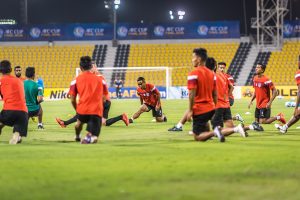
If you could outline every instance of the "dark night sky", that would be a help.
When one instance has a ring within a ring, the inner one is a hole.
[[[241,34],[245,33],[243,7],[243,0],[121,0],[121,6],[118,12],[118,22],[140,22],[142,19],[145,23],[166,22],[170,22],[168,11],[182,9],[186,11],[186,15],[184,21],[198,21],[229,20],[240,20],[241,24]],[[79,22],[83,23],[104,22],[109,22],[110,19],[108,10],[104,8],[104,0],[28,0],[28,17],[29,23],[34,24],[63,23],[74,23]],[[0,0],[0,18],[11,18],[16,19],[19,23],[21,22],[20,7],[20,0]],[[247,21],[249,30],[250,18],[256,16],[256,0],[245,0],[246,4]],[[292,0],[292,18],[295,19],[296,17],[300,18],[300,0]],[[290,16],[288,13],[287,20]]]

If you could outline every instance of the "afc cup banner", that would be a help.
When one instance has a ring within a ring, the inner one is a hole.
[[[285,21],[284,23],[283,30],[283,34],[284,38],[295,38],[300,37],[300,20],[296,20],[294,21]]]
[[[27,40],[27,32],[28,32],[25,27],[20,26],[16,25],[0,25],[0,41],[22,41]]]
[[[184,23],[161,24],[153,25],[152,39],[197,39],[201,38],[205,39],[212,38],[240,38],[240,29],[238,21],[216,21],[214,22],[206,22]]]
[[[100,23],[96,24],[71,24],[66,26],[66,34],[65,36],[66,40],[111,40],[112,38],[113,32],[113,28],[111,24],[103,23]]]
[[[138,24],[120,23],[118,23],[116,32],[117,34],[117,38],[121,40],[126,39],[126,40],[143,39],[149,39],[150,31],[149,27],[148,25]]]

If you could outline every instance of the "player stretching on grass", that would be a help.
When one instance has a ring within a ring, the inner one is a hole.
[[[141,105],[139,109],[129,120],[130,123],[134,123],[132,122],[139,117],[142,113],[151,111],[152,109],[152,116],[156,118],[156,122],[166,122],[167,120],[166,116],[162,113],[162,109],[160,99],[160,93],[156,87],[154,85],[147,83],[143,77],[139,77],[137,80],[137,86],[138,84],[137,93],[140,98],[140,101]]]
[[[289,127],[290,127],[295,124],[295,123],[299,121],[300,117],[300,55],[299,58],[299,70],[296,72],[295,77],[296,83],[298,87],[297,99],[295,109],[292,118],[285,124],[281,126],[279,124],[275,124],[275,127],[282,133],[286,133]]]
[[[103,112],[102,121],[102,125],[107,126],[109,126],[121,120],[125,123],[126,126],[128,126],[129,122],[126,112],[121,115],[108,119],[109,109],[110,111],[111,103],[109,93],[106,96],[106,100],[103,105]],[[76,122],[78,117],[77,113],[76,115],[71,118],[72,119],[65,120],[65,121],[59,118],[56,118],[56,120],[61,127],[64,128],[68,126],[68,125]],[[98,72],[96,64],[93,61],[92,63],[92,67],[91,72],[94,73],[98,76],[102,76],[105,81],[105,79],[103,75]],[[76,141],[80,141],[80,138],[75,138]],[[108,87],[106,86],[108,85],[104,84],[105,87]]]
[[[254,94],[248,106],[249,110],[255,98],[256,98],[255,123],[254,121],[252,125],[258,129],[258,130],[263,131],[263,128],[258,124],[270,124],[276,120],[277,120],[285,124],[286,122],[282,113],[280,113],[273,117],[270,117],[271,113],[271,106],[273,101],[277,95],[277,91],[272,81],[267,77],[264,74],[266,67],[264,64],[258,63],[256,67],[256,76],[254,76],[253,81],[253,86],[255,90]],[[270,96],[270,91],[272,91],[272,99]]]

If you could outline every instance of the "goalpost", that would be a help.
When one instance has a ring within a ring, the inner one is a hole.
[[[165,98],[169,100],[169,89],[171,85],[172,87],[172,79],[171,68],[163,66],[161,67],[109,67],[97,68],[100,73],[105,77],[107,84],[109,87],[113,87],[113,83],[116,78],[116,77],[120,77],[121,81],[122,79],[124,83],[124,88],[129,87],[137,87],[136,82],[137,78],[140,77],[144,77],[147,83],[150,83],[154,85],[158,88],[161,89],[165,89]],[[80,68],[76,68],[76,75],[77,77],[80,72]]]

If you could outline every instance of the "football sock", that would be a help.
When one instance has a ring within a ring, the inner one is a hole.
[[[129,121],[129,123],[133,123],[133,118],[130,118]]]
[[[106,121],[106,126],[109,126],[120,120],[122,120],[122,115],[119,115],[119,116],[112,118],[111,118],[107,120]]]
[[[176,126],[176,128],[182,128],[183,125],[180,121]]]
[[[68,125],[76,122],[78,117],[76,114],[74,117],[66,121],[62,121],[65,123],[63,124],[67,126]]]

